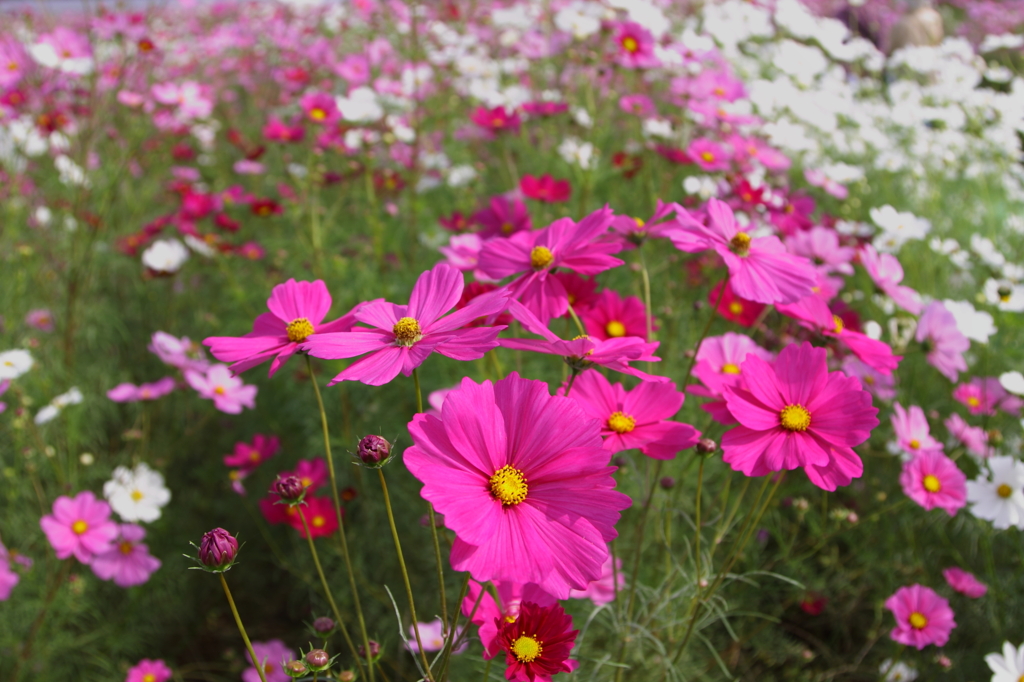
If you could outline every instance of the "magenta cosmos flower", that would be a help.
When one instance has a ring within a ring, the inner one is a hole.
[[[975,377],[969,383],[958,385],[953,392],[953,398],[967,406],[969,413],[973,415],[981,414],[991,416],[997,415],[997,408],[1013,416],[1019,416],[1022,405],[1021,399],[1007,392],[996,377]]]
[[[561,218],[542,230],[519,232],[507,239],[495,239],[485,243],[480,253],[478,267],[488,278],[499,280],[512,275],[519,275],[509,286],[512,297],[520,301],[543,321],[566,314],[569,303],[568,294],[560,281],[551,275],[556,268],[564,268],[582,275],[594,275],[622,264],[621,260],[610,256],[622,248],[614,242],[599,240],[607,231],[615,216],[606,205],[575,224],[570,218]]]
[[[200,397],[213,400],[216,409],[229,414],[240,414],[243,408],[254,409],[258,387],[251,385],[245,385],[243,381],[232,373],[227,365],[218,364],[212,366],[205,372],[193,370],[185,370],[184,375],[187,383],[199,393]]]
[[[506,292],[501,290],[476,297],[466,306],[449,315],[444,314],[455,308],[463,293],[464,283],[462,273],[445,263],[439,263],[432,269],[421,274],[413,288],[408,305],[399,305],[383,301],[366,302],[354,312],[355,319],[373,328],[356,327],[347,332],[323,333],[311,336],[302,347],[315,357],[329,359],[349,358],[369,354],[335,376],[329,385],[353,379],[369,385],[384,385],[401,373],[408,377],[433,351],[460,361],[476,360],[498,345],[497,335],[506,326],[480,327],[467,327],[473,320],[502,312],[506,305]]]
[[[723,399],[723,390],[725,386],[747,388],[741,367],[748,354],[754,354],[769,362],[775,357],[747,336],[727,331],[723,336],[705,338],[697,352],[693,373],[705,386],[690,385],[686,388],[687,392],[703,397],[716,398],[713,402],[702,404],[701,408],[721,424],[730,424],[736,421],[729,412]]]
[[[898,401],[894,405],[894,413],[890,418],[899,447],[906,452],[915,456],[923,452],[939,452],[943,451],[943,445],[930,435],[930,428],[926,417],[922,409],[918,406],[910,406],[909,411],[904,409]]]
[[[992,451],[989,447],[988,442],[989,437],[987,431],[980,427],[971,427],[959,414],[953,413],[943,422],[951,436],[964,445],[968,452],[978,457],[985,458],[992,456]]]
[[[740,424],[722,437],[723,460],[748,476],[762,476],[771,472],[803,467],[812,483],[823,489],[832,491],[862,474],[863,464],[852,448],[864,442],[878,423],[870,394],[863,390],[859,380],[839,372],[828,372],[827,351],[805,343],[786,346],[772,366],[755,355],[748,355],[741,367],[748,389],[725,386],[723,390],[728,409]]]
[[[952,589],[971,598],[979,598],[983,596],[987,593],[988,589],[987,585],[979,581],[973,574],[956,567],[951,567],[943,570],[943,576]]]
[[[931,644],[941,647],[947,643],[951,630],[955,627],[954,614],[947,601],[929,588],[917,584],[907,587],[902,587],[885,602],[886,608],[893,612],[896,620],[896,626],[889,635],[896,642],[914,647],[920,650]]]
[[[608,289],[600,293],[596,300],[587,308],[579,311],[579,316],[589,336],[594,339],[605,340],[630,336],[647,339],[647,314],[645,305],[639,298],[631,296],[623,298],[616,291]]]
[[[569,658],[579,631],[572,629],[572,617],[564,612],[560,605],[542,606],[529,601],[523,602],[518,616],[515,621],[502,623],[498,639],[500,648],[506,652],[506,679],[512,682],[550,682],[551,678],[561,672],[571,672],[578,667],[578,662]]]
[[[612,384],[596,370],[582,372],[575,381],[571,396],[590,417],[601,421],[605,449],[613,453],[631,449],[640,449],[645,455],[658,459],[673,459],[677,453],[693,446],[701,434],[690,425],[671,420],[682,406],[684,396],[673,383],[665,381],[657,382],[645,381],[627,393],[621,384]]]
[[[145,536],[145,530],[137,524],[121,524],[119,528],[119,536],[111,549],[95,556],[90,566],[96,576],[103,580],[111,580],[120,587],[126,588],[147,582],[150,575],[162,566],[160,560],[149,554],[148,547],[141,542]]]
[[[521,584],[505,582],[493,583],[498,600],[477,581],[469,581],[468,592],[461,605],[462,613],[474,624],[478,626],[478,635],[484,648],[483,657],[488,660],[494,657],[500,650],[498,636],[503,624],[514,620],[518,617],[521,604],[525,601],[544,606],[554,605],[558,601],[536,584]]]
[[[137,386],[130,383],[122,383],[107,391],[107,398],[115,402],[133,402],[155,400],[168,394],[174,390],[176,383],[174,377],[166,377],[155,382],[143,384]]]
[[[970,348],[970,341],[958,329],[955,318],[940,301],[933,301],[925,309],[918,322],[915,338],[918,342],[923,344],[928,362],[951,381],[956,381],[960,371],[967,371],[967,364],[962,354]]]
[[[161,660],[142,659],[128,671],[126,682],[165,682],[171,678],[172,674],[172,670]]]
[[[813,287],[817,286],[817,272],[807,259],[788,253],[780,240],[774,236],[754,238],[739,229],[731,208],[723,202],[711,197],[707,206],[709,225],[705,227],[684,210],[676,211],[682,227],[668,233],[676,248],[686,252],[698,252],[712,248],[724,260],[730,275],[729,283],[737,295],[748,300],[766,304],[793,303],[813,293]]]
[[[481,229],[479,234],[482,240],[494,237],[507,237],[517,232],[532,230],[532,221],[525,203],[517,197],[513,196],[498,195],[491,198],[489,205],[473,214],[472,219]]]
[[[276,436],[267,436],[258,433],[254,435],[252,443],[244,442],[237,442],[233,449],[233,454],[223,456],[223,462],[225,466],[246,470],[256,469],[260,464],[276,454],[280,448],[280,439]]]
[[[358,306],[341,318],[326,324],[322,323],[333,302],[323,281],[300,282],[290,279],[285,283],[275,286],[267,303],[270,312],[260,314],[253,323],[253,331],[242,337],[208,337],[203,342],[219,361],[231,363],[232,372],[240,373],[273,358],[269,372],[270,377],[299,349],[301,344],[316,334],[347,331],[352,328]]]
[[[418,413],[409,425],[414,444],[403,456],[408,468],[424,485],[421,493],[445,518],[445,525],[456,534],[450,560],[455,571],[468,571],[475,580],[536,583],[557,598],[567,598],[570,589],[585,589],[590,582],[599,578],[608,553],[607,543],[617,535],[614,526],[631,499],[615,490],[614,468],[608,466],[611,452],[602,448],[601,425],[570,399],[549,395],[546,383],[524,379],[514,372],[500,382],[478,384],[467,378],[444,399],[441,419]]]
[[[567,201],[571,194],[571,186],[569,180],[559,180],[554,178],[549,174],[538,177],[525,173],[520,182],[520,190],[524,196],[540,201],[551,203],[557,203]]]
[[[905,494],[926,510],[941,508],[953,517],[966,503],[966,476],[948,456],[936,451],[926,451],[917,455],[905,463],[899,480]]]
[[[267,682],[290,682],[290,678],[283,666],[294,658],[293,652],[283,641],[274,639],[266,642],[252,642],[252,647],[259,664],[262,668]],[[260,682],[260,676],[255,666],[253,665],[242,672],[242,678],[244,682]],[[246,651],[246,657],[252,665],[252,657]]]
[[[653,68],[661,64],[654,50],[656,44],[652,33],[645,27],[635,22],[624,22],[616,26],[614,39],[619,48],[616,54],[615,59],[620,66],[631,69]]]
[[[43,516],[40,520],[40,525],[55,552],[58,559],[64,559],[74,555],[82,564],[89,564],[96,555],[107,552],[118,535],[118,525],[110,520],[111,508],[107,502],[97,499],[91,491],[83,491],[74,498],[62,496],[55,500],[51,514]]]

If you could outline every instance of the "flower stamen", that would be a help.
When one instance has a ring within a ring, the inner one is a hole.
[[[919,612],[912,612],[908,619],[910,624],[914,629],[922,630],[928,625],[928,619],[924,615]]]
[[[543,269],[550,265],[554,259],[552,252],[547,248],[543,246],[535,246],[531,251],[530,256],[531,264],[534,269],[539,270]]]
[[[613,431],[619,434],[629,433],[634,430],[636,422],[635,418],[620,411],[616,411],[609,416],[608,421],[608,427]]]
[[[402,317],[393,327],[393,332],[395,336],[396,343],[401,346],[410,347],[422,338],[422,330],[417,320],[410,317]]]
[[[1010,497],[1013,493],[1013,489],[1009,485],[1004,483],[999,485],[996,491],[998,496],[1005,499]]]
[[[811,421],[811,416],[808,410],[800,404],[792,404],[784,407],[780,414],[780,425],[784,428],[790,431],[805,431],[809,428]]]
[[[290,342],[297,343],[304,341],[309,336],[313,334],[315,330],[311,322],[307,318],[302,317],[292,320],[286,327],[287,336]]]
[[[503,506],[514,506],[524,501],[528,493],[528,486],[526,478],[521,471],[507,465],[495,472],[489,480],[489,490],[495,498],[502,502]]]
[[[543,652],[543,645],[534,637],[523,635],[516,640],[511,647],[511,651],[518,661],[522,663],[530,663],[537,659]]]
[[[930,474],[923,477],[922,484],[926,491],[933,493],[939,492],[942,486],[940,480],[935,476]]]
[[[751,242],[751,238],[746,232],[737,232],[735,236],[730,241],[731,250],[738,255],[743,256],[747,255]]]

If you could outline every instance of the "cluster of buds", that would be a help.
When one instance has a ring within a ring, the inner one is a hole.
[[[331,657],[325,650],[318,648],[310,648],[312,649],[299,660],[292,660],[284,666],[284,672],[291,678],[296,679],[304,677],[310,673],[318,673],[328,671],[338,656]]]
[[[236,538],[223,528],[216,528],[203,535],[199,546],[189,543],[198,550],[198,557],[186,556],[199,564],[196,569],[203,570],[213,573],[222,573],[230,570],[236,561],[239,548],[239,544]]]

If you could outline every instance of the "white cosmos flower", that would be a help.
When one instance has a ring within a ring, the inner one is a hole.
[[[1024,645],[1018,648],[1008,642],[1004,642],[1001,654],[990,654],[985,657],[985,661],[993,673],[991,682],[1018,682],[1024,675]]]
[[[83,397],[81,391],[76,387],[72,387],[68,391],[53,398],[49,404],[40,409],[35,416],[34,421],[38,426],[49,422],[56,418],[64,408],[70,405],[82,403]]]
[[[874,208],[870,210],[871,219],[882,229],[882,233],[876,236],[874,244],[878,250],[888,252],[897,252],[907,240],[922,239],[931,231],[931,224],[928,220],[920,218],[909,212],[900,212],[888,204],[880,208]]]
[[[1012,456],[991,457],[988,462],[991,473],[991,480],[981,477],[975,480],[967,482],[967,500],[971,505],[970,510],[972,514],[979,518],[992,521],[995,529],[1004,529],[1014,526],[1024,531],[1024,463],[1016,461]]]
[[[983,294],[988,302],[997,306],[1001,311],[1014,312],[1024,312],[1024,285],[1014,284],[1008,281],[1000,281],[989,278],[984,285]]]
[[[998,331],[994,324],[992,315],[987,312],[976,310],[970,302],[947,300],[942,301],[947,310],[954,316],[958,330],[969,339],[982,343],[987,343],[989,338]]]
[[[1019,395],[1024,395],[1024,374],[1018,371],[1004,372],[999,377],[999,381],[1003,388],[1009,392]]]
[[[188,259],[190,251],[176,238],[156,241],[142,253],[142,262],[145,267],[156,272],[173,273],[177,272]]]
[[[917,679],[918,675],[918,671],[904,662],[898,662],[894,665],[892,659],[885,659],[881,665],[880,670],[885,676],[884,678],[885,682],[911,682]]]
[[[336,103],[344,119],[349,121],[360,122],[372,122],[378,120],[384,115],[384,111],[379,103],[377,95],[372,89],[364,86],[353,89],[347,97],[336,97]]]
[[[122,466],[115,469],[110,480],[104,484],[103,492],[111,507],[124,521],[131,522],[139,521],[149,523],[157,520],[161,515],[161,509],[169,502],[171,495],[164,482],[163,476],[144,463],[140,463],[132,469]]]
[[[21,349],[15,349],[0,353],[0,381],[13,379],[17,379],[31,369],[34,361],[29,351]]]

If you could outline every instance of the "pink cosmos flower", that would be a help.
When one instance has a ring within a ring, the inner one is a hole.
[[[804,176],[807,181],[811,186],[820,187],[828,194],[841,200],[845,200],[849,194],[848,188],[831,177],[824,171],[819,169],[805,169]]]
[[[601,575],[601,568],[608,555],[607,543],[617,535],[614,526],[621,510],[629,506],[630,498],[613,490],[615,483],[609,462],[610,452],[602,448],[599,421],[589,418],[573,400],[549,395],[546,383],[521,378],[514,372],[500,382],[477,384],[468,378],[445,398],[441,419],[418,413],[408,425],[415,445],[405,451],[404,460],[411,473],[425,484],[420,494],[445,516],[445,525],[456,534],[450,560],[455,571],[468,571],[477,581],[523,581],[537,584],[557,598],[566,598],[570,589],[584,589]]]
[[[334,65],[334,70],[336,74],[347,81],[350,89],[356,88],[368,82],[371,75],[369,59],[365,55],[359,54],[351,54],[345,56],[341,61]]]
[[[496,314],[505,309],[507,292],[501,290],[476,297],[465,307],[447,316],[461,298],[464,287],[463,275],[446,263],[439,263],[432,269],[421,274],[413,288],[408,305],[399,305],[379,300],[363,304],[354,314],[356,320],[374,328],[357,327],[348,332],[322,333],[311,336],[302,347],[313,356],[327,359],[350,358],[369,353],[366,357],[352,364],[332,380],[329,385],[348,380],[356,380],[369,385],[383,385],[395,378],[400,372],[408,377],[433,351],[460,361],[476,360],[498,345],[497,335],[505,326],[479,327],[465,327],[478,318]]]
[[[12,570],[10,563],[10,556],[6,548],[0,542],[0,601],[5,601],[9,598],[12,591],[19,581],[21,577],[16,572]]]
[[[829,274],[836,272],[846,275],[852,275],[854,271],[851,262],[856,254],[855,248],[840,246],[838,233],[834,230],[819,226],[815,226],[809,230],[795,232],[784,241],[788,250],[795,255],[802,256],[811,260],[822,274]]]
[[[560,281],[567,293],[569,303],[578,312],[585,310],[596,302],[598,296],[597,289],[598,284],[596,279],[583,277],[569,271],[553,272],[554,277]]]
[[[711,198],[708,203],[709,226],[704,226],[684,211],[676,211],[683,226],[680,230],[670,231],[669,236],[677,248],[688,253],[712,249],[723,258],[730,273],[729,283],[735,293],[745,299],[767,304],[793,303],[811,294],[818,281],[817,273],[807,259],[787,253],[781,241],[775,236],[752,238],[737,226],[732,209],[724,202]]]
[[[521,108],[526,113],[532,116],[551,116],[568,111],[568,105],[561,102],[531,101],[523,104]]]
[[[256,433],[253,438],[252,443],[242,442],[237,442],[234,447],[233,454],[223,456],[223,462],[226,466],[248,470],[253,470],[280,450],[280,439],[276,436],[267,436]]]
[[[480,237],[485,240],[495,237],[508,237],[517,232],[532,230],[533,226],[528,210],[525,204],[520,198],[513,196],[498,195],[491,198],[489,205],[473,214],[472,218],[474,222],[481,226]]]
[[[473,272],[478,279],[488,279],[478,270],[479,256],[483,246],[483,241],[479,234],[468,233],[451,235],[448,246],[442,246],[437,248],[451,266],[462,272]]]
[[[619,100],[619,107],[623,112],[636,115],[642,118],[648,118],[657,113],[656,108],[653,102],[648,96],[641,94],[630,94],[622,96]]]
[[[943,576],[952,589],[973,599],[982,597],[987,593],[988,589],[987,585],[979,581],[973,574],[956,567],[951,567],[943,570]]]
[[[130,383],[122,383],[107,391],[107,398],[115,402],[134,402],[146,400],[155,400],[168,394],[174,390],[177,381],[172,377],[165,377],[157,381],[136,386]]]
[[[252,642],[252,647],[258,662],[263,668],[266,682],[290,682],[290,678],[284,668],[284,664],[293,659],[294,655],[292,650],[280,640],[274,640],[263,642]],[[252,658],[246,651],[246,657],[252,667],[247,668],[242,674],[243,682],[260,682],[259,673],[253,663]]]
[[[341,115],[334,97],[328,93],[314,91],[307,93],[300,98],[299,105],[307,118],[314,123],[320,125],[331,125],[340,119]]]
[[[201,346],[193,342],[186,337],[178,338],[165,332],[157,331],[152,335],[150,345],[146,348],[156,355],[164,363],[182,370],[191,369],[204,372],[210,365]]]
[[[208,337],[203,342],[218,360],[233,363],[230,370],[239,374],[272,358],[269,373],[271,377],[309,339],[318,334],[350,331],[356,319],[357,306],[337,320],[324,324],[323,320],[331,307],[332,299],[323,281],[301,282],[290,279],[285,283],[275,286],[267,303],[270,312],[259,314],[253,324],[253,331],[242,337]]]
[[[26,71],[26,68],[32,61],[25,52],[19,40],[6,36],[0,40],[0,90],[10,89],[17,85]]]
[[[205,373],[194,370],[185,370],[184,375],[187,383],[199,393],[200,397],[213,400],[216,409],[229,414],[240,414],[243,408],[254,409],[258,387],[253,385],[245,385],[241,379],[232,374],[227,365],[218,364],[210,367]]]
[[[724,388],[730,386],[747,389],[746,383],[741,367],[748,354],[755,354],[770,363],[775,357],[755,343],[749,336],[728,332],[722,336],[705,338],[697,352],[695,365],[692,373],[703,383],[704,387],[693,385],[686,387],[687,392],[704,397],[716,398],[717,400],[699,406],[716,421],[723,424],[736,423],[735,418],[730,414],[723,398]]]
[[[855,356],[848,356],[843,359],[842,369],[848,376],[855,376],[861,380],[864,388],[877,398],[884,401],[892,400],[896,396],[895,379],[891,373],[885,374],[875,369]]]
[[[30,327],[45,332],[52,332],[54,328],[53,318],[51,312],[47,309],[35,309],[29,311],[26,315],[25,320],[25,324]]]
[[[759,303],[742,298],[734,292],[729,281],[726,280],[715,285],[708,294],[708,304],[717,305],[717,312],[725,319],[745,327],[752,327],[766,307],[764,304]],[[721,292],[724,285],[725,291]]]
[[[598,580],[591,582],[586,590],[571,590],[568,598],[579,599],[589,599],[597,606],[611,603],[615,598],[617,592],[625,588],[625,577],[622,567],[622,560],[616,557],[615,562],[616,569],[613,569],[612,559],[610,555],[602,568],[602,575]],[[618,584],[616,589],[616,575],[618,579]]]
[[[667,236],[669,230],[674,229],[681,225],[673,218],[669,220],[669,216],[679,210],[679,205],[674,203],[664,203],[658,198],[655,213],[646,221],[640,218],[623,215],[616,216],[610,225],[611,233],[609,238],[617,240],[623,250],[631,250],[642,244],[649,239]]]
[[[633,22],[622,22],[615,27],[614,40],[619,49],[615,57],[616,62],[624,68],[633,69],[653,68],[661,64],[654,51],[655,41],[651,32],[640,24]]]
[[[975,415],[981,414],[991,416],[997,415],[997,408],[1013,416],[1019,416],[1022,405],[1021,399],[1007,392],[996,377],[974,377],[969,383],[958,385],[952,393],[952,397],[966,406],[970,414]]]
[[[560,605],[542,606],[532,602],[523,601],[517,620],[510,622],[502,622],[498,637],[499,647],[506,652],[506,679],[512,682],[550,682],[552,677],[562,672],[572,672],[579,666],[578,661],[568,658],[579,631],[572,629],[572,617],[565,613]]]
[[[621,250],[617,244],[598,240],[607,230],[613,219],[613,213],[607,206],[592,213],[578,223],[574,223],[570,218],[561,218],[542,230],[517,233],[507,239],[494,239],[484,244],[479,257],[479,269],[490,279],[499,280],[511,275],[520,276],[508,285],[511,297],[521,302],[543,321],[565,314],[569,305],[567,292],[561,282],[550,275],[557,268],[564,268],[582,275],[594,275],[623,263],[610,255]]]
[[[172,676],[172,670],[161,660],[142,659],[136,665],[129,669],[127,678],[125,682],[167,682]]]
[[[290,125],[285,123],[276,117],[271,116],[268,120],[263,129],[263,135],[267,140],[286,143],[293,143],[302,141],[305,136],[305,130],[301,125],[295,124]]]
[[[427,623],[417,623],[408,627],[408,640],[405,644],[407,650],[415,654],[419,652],[419,647],[417,643],[416,633],[418,629],[419,638],[422,642],[424,651],[430,652],[443,650],[446,636],[444,622],[439,618]],[[451,654],[456,655],[463,653],[469,645],[469,640],[464,640],[456,648],[452,649]],[[463,628],[457,626],[455,634],[456,640],[461,635]]]
[[[571,186],[568,180],[556,180],[549,174],[538,177],[526,174],[520,180],[520,190],[524,196],[540,201],[554,203],[568,201],[571,194]]]
[[[329,476],[328,468],[324,458],[316,458],[299,460],[293,470],[280,473],[280,477],[295,476],[299,478],[303,486],[312,492],[327,484]]]
[[[682,406],[684,394],[676,389],[675,384],[667,381],[646,381],[627,392],[621,384],[612,385],[599,371],[587,370],[577,377],[570,395],[590,417],[600,420],[602,425],[601,435],[605,438],[603,448],[613,453],[636,448],[646,455],[656,459],[673,459],[677,453],[693,446],[701,434],[690,425],[671,420]]]
[[[993,453],[988,444],[988,434],[982,427],[972,427],[958,414],[954,413],[943,422],[952,437],[963,444],[970,453],[978,457],[987,458]]]
[[[737,135],[729,136],[729,143],[733,149],[733,158],[742,169],[750,169],[752,161],[757,161],[768,170],[779,171],[788,169],[792,162],[787,156],[762,140],[752,137],[744,137]],[[715,117],[727,122],[732,122],[738,124],[752,123],[756,121],[756,117],[750,117],[729,113],[720,105],[716,105],[714,111]]]
[[[639,298],[631,296],[623,298],[614,290],[608,289],[600,293],[596,300],[586,309],[578,313],[589,337],[601,340],[631,336],[647,339],[647,318],[645,305]]]
[[[908,453],[915,456],[923,452],[939,452],[943,451],[943,445],[930,435],[930,428],[923,410],[918,406],[911,406],[908,413],[898,401],[894,406],[895,413],[891,417],[891,421],[899,447]]]
[[[953,517],[966,503],[966,476],[951,459],[937,451],[923,451],[904,464],[899,480],[905,494],[926,510],[941,508]]]
[[[920,650],[931,644],[942,647],[948,641],[951,630],[955,627],[954,614],[947,601],[929,588],[917,584],[910,586],[902,587],[885,602],[886,608],[893,612],[896,620],[896,626],[889,635],[896,642],[914,647]]]
[[[498,581],[493,584],[498,595],[498,601],[478,582],[470,580],[467,595],[461,604],[462,612],[473,624],[478,626],[478,635],[484,647],[483,657],[488,661],[500,651],[498,636],[502,624],[518,617],[521,604],[526,601],[545,606],[557,604],[557,600],[536,584],[522,584]]]
[[[63,496],[56,498],[51,513],[40,518],[40,525],[55,552],[58,559],[64,559],[74,555],[82,564],[89,564],[95,556],[107,552],[118,535],[118,524],[110,520],[111,508],[106,501],[96,499],[95,495],[89,491],[82,491],[74,498]]]
[[[328,537],[338,530],[337,514],[331,497],[307,497],[303,505],[295,509],[295,513],[287,513],[284,520],[296,530],[302,538],[306,538],[306,526],[312,538]],[[303,517],[307,525],[303,525]]]
[[[477,107],[470,116],[471,121],[484,130],[492,133],[511,132],[518,133],[521,123],[520,118],[514,109],[510,111],[501,106],[490,109],[486,107]]]
[[[920,296],[915,290],[900,284],[904,276],[903,268],[896,257],[890,254],[879,254],[872,245],[867,244],[862,247],[860,254],[860,259],[871,278],[880,289],[893,300],[897,306],[915,315],[919,315],[923,307]]]
[[[686,149],[687,156],[704,171],[709,172],[725,171],[731,168],[730,155],[723,146],[707,138],[695,138]]]
[[[955,318],[940,301],[933,301],[925,309],[918,322],[915,339],[924,346],[928,362],[951,381],[956,382],[960,371],[967,371],[967,364],[962,354],[970,348],[970,342],[958,329]]]
[[[861,388],[859,380],[837,372],[828,372],[827,350],[804,343],[785,347],[772,366],[752,353],[740,365],[749,389],[723,387],[727,408],[740,424],[722,437],[723,460],[748,476],[762,476],[772,472],[803,467],[812,483],[825,490],[834,491],[838,485],[847,485],[863,472],[863,464],[852,448],[864,442],[879,422],[875,416],[879,410],[871,405],[871,396]]]
[[[102,580],[111,580],[120,587],[126,588],[147,582],[150,575],[162,566],[160,560],[150,555],[147,546],[141,542],[145,536],[145,531],[139,524],[120,524],[118,537],[114,545],[108,551],[96,554],[90,565],[95,575]]]

